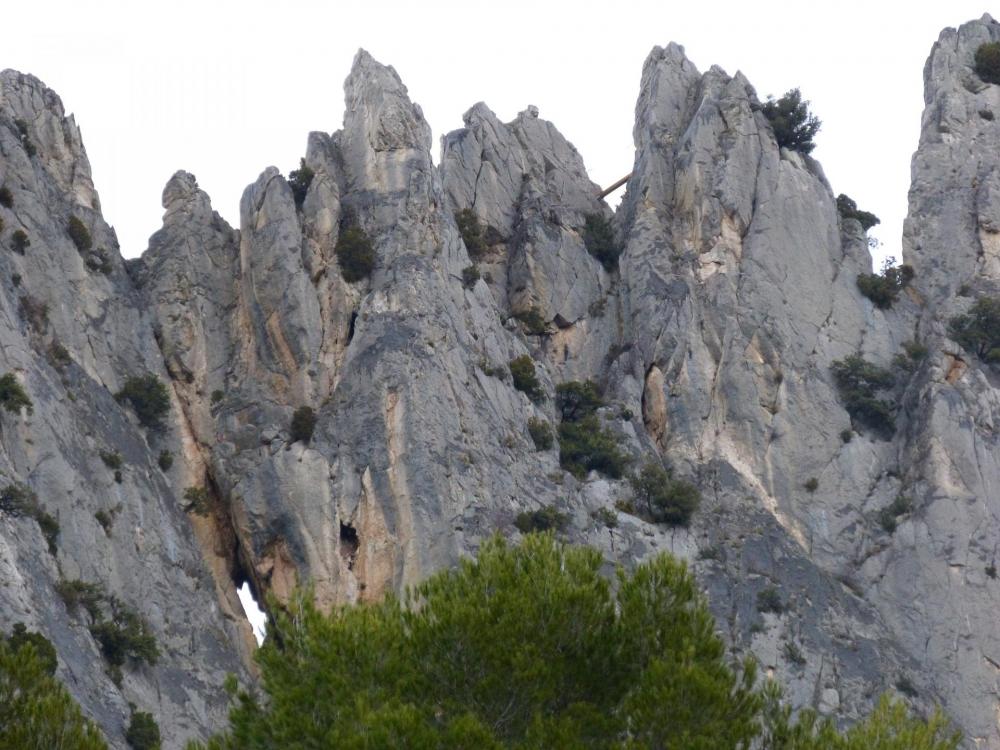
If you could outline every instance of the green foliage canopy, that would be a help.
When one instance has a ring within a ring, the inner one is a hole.
[[[107,746],[95,725],[83,716],[77,704],[49,670],[50,664],[39,655],[34,644],[26,642],[14,648],[0,638],[0,750],[107,750]]]
[[[517,548],[497,536],[485,541],[477,560],[465,560],[454,570],[440,572],[402,598],[321,613],[312,604],[309,592],[299,592],[287,610],[277,610],[257,659],[261,668],[263,696],[238,693],[227,732],[189,750],[324,750],[328,748],[598,748],[684,750],[886,750],[954,750],[958,742],[939,713],[926,722],[910,717],[903,705],[884,699],[870,718],[844,733],[806,709],[794,722],[774,683],[757,684],[754,662],[732,663],[694,578],[684,564],[664,554],[628,573],[620,570],[615,588],[600,572],[604,561],[597,550],[562,545],[549,534],[529,534]]]
[[[836,204],[838,212],[843,219],[855,219],[861,224],[862,228],[866,232],[880,223],[880,219],[873,213],[859,209],[855,201],[845,194],[839,194],[836,200]]]
[[[965,349],[974,353],[987,362],[1000,363],[1000,297],[980,297],[973,305],[969,312],[952,318],[949,323],[949,331],[953,338]]]
[[[977,74],[984,82],[992,84],[1000,84],[1000,42],[989,42],[981,45],[977,48],[974,57],[974,67]]]
[[[514,522],[515,527],[523,533],[552,530],[557,531],[562,530],[568,523],[570,519],[569,515],[560,511],[553,505],[548,505],[533,511],[525,511],[518,514]]]
[[[29,415],[33,410],[33,404],[30,398],[13,373],[6,373],[0,377],[0,407],[13,414],[19,414],[22,408],[27,408]]]
[[[621,254],[621,248],[615,239],[613,228],[609,220],[601,214],[586,214],[583,232],[583,237],[585,245],[589,253],[602,264],[606,271],[611,272],[617,267],[618,260]]]
[[[807,155],[816,147],[812,140],[821,127],[821,121],[809,112],[808,101],[802,101],[800,89],[796,88],[785,93],[778,101],[769,96],[768,101],[762,105],[761,110],[771,125],[778,145]]]
[[[288,176],[288,184],[291,189],[296,207],[301,209],[314,176],[314,171],[306,165],[305,159],[301,157],[299,169],[291,171]]]
[[[301,406],[294,411],[292,418],[290,428],[290,436],[292,442],[300,442],[309,443],[314,433],[318,418],[314,410],[308,406]]]
[[[92,247],[92,238],[89,230],[85,224],[75,215],[69,218],[67,226],[67,232],[79,252],[84,253],[88,252]]]
[[[129,376],[115,398],[122,403],[128,403],[133,409],[141,424],[149,428],[159,428],[170,409],[170,399],[166,387],[158,377],[150,372],[139,376]]]
[[[544,390],[537,376],[533,361],[529,355],[522,355],[510,361],[509,366],[514,387],[523,392],[533,401],[538,401],[544,398]]]
[[[701,498],[699,490],[692,484],[683,480],[673,478],[672,473],[659,464],[651,461],[645,464],[637,475],[630,480],[637,499],[652,521],[675,526],[686,526],[699,505]]]
[[[286,612],[277,614],[268,639],[258,653],[266,702],[243,693],[232,713],[230,732],[207,743],[212,750],[281,748],[386,747],[496,748],[513,747],[596,747],[730,748],[755,734],[755,718],[763,703],[753,689],[755,667],[731,668],[707,608],[684,564],[665,556],[620,576],[616,594],[600,572],[603,560],[596,550],[563,546],[548,535],[528,535],[519,547],[509,547],[499,536],[486,541],[477,561],[464,561],[457,569],[439,573],[398,600],[320,614],[303,595]]]
[[[896,405],[891,401],[879,398],[878,392],[893,387],[895,380],[892,372],[867,361],[859,354],[853,354],[841,360],[834,361],[830,367],[842,401],[851,417],[885,437],[891,437],[895,430],[895,422],[893,414]]]
[[[132,714],[126,734],[126,740],[132,750],[161,750],[161,736],[158,724],[149,712],[138,711]]]
[[[455,213],[455,221],[469,255],[474,260],[479,260],[485,255],[488,249],[484,229],[475,212],[470,208],[464,208]]]
[[[562,421],[558,429],[560,448],[560,466],[582,481],[590,470],[595,470],[609,477],[617,479],[622,477],[629,462],[629,457],[620,450],[618,438],[607,428],[602,426],[596,414],[590,414],[577,421]]]
[[[578,421],[592,414],[604,404],[598,389],[592,380],[585,381],[569,381],[559,384],[556,388],[556,404],[564,421]]]
[[[34,631],[28,631],[24,623],[16,623],[13,628],[11,635],[7,638],[7,643],[11,650],[15,652],[30,645],[35,650],[35,654],[41,663],[47,675],[55,675],[58,666],[57,653],[51,642],[43,635]]]
[[[342,277],[349,283],[357,282],[369,277],[374,269],[375,263],[375,253],[373,244],[367,234],[359,225],[348,225],[341,228],[335,250]]]
[[[543,419],[535,417],[530,417],[527,423],[529,434],[537,451],[545,451],[551,449],[553,442],[553,438],[552,431],[547,421]]]
[[[880,309],[889,309],[897,301],[899,293],[910,283],[914,276],[914,271],[911,265],[903,264],[896,267],[894,258],[890,256],[884,261],[880,274],[858,274],[857,285],[862,294],[871,300]]]

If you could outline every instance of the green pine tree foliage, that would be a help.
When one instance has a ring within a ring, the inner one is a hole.
[[[775,100],[771,97],[761,106],[761,110],[771,125],[778,146],[809,155],[815,147],[813,139],[821,127],[821,121],[808,110],[809,101],[802,101],[800,90],[796,88],[788,91],[779,99]]]
[[[920,750],[954,750],[956,745],[939,715],[926,722],[913,719],[898,704],[882,703],[872,718],[843,735],[807,712],[804,724],[793,722],[773,683],[758,684],[754,662],[732,663],[694,578],[683,563],[663,554],[630,573],[619,571],[616,587],[600,573],[604,561],[597,550],[563,545],[550,534],[528,534],[520,546],[510,546],[497,535],[483,544],[478,559],[437,574],[402,597],[322,613],[313,606],[310,591],[299,592],[285,610],[275,606],[266,641],[256,656],[262,673],[261,694],[237,693],[228,731],[188,750],[251,750],[343,748],[534,748],[577,747],[682,750],[747,750],[768,739],[764,747],[800,750],[827,748],[895,750],[904,739]],[[832,737],[838,744],[817,744]]]
[[[40,658],[34,644],[26,643],[15,649],[0,639],[0,750],[107,750],[107,746],[96,726],[82,715],[79,707],[60,682],[50,675],[45,659]]]

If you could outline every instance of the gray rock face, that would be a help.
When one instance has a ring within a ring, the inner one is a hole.
[[[586,214],[606,215],[610,212],[597,198],[600,188],[588,179],[580,153],[549,123],[538,118],[538,108],[530,107],[509,124],[500,123],[492,111],[480,102],[464,115],[466,128],[446,135],[442,142],[442,180],[449,204],[454,210],[471,209],[485,226],[490,249],[483,265],[498,303],[516,314],[536,309],[543,319],[562,329],[588,316],[590,306],[604,298],[611,283],[601,265],[587,253],[581,233]]]
[[[113,397],[128,376],[149,371],[167,379],[150,317],[124,268],[113,231],[103,220],[78,130],[54,93],[32,77],[5,70],[0,76],[0,182],[11,192],[11,206],[0,208],[3,227],[0,237],[0,370],[14,374],[33,402],[32,412],[0,413],[0,488],[19,481],[36,493],[40,505],[59,522],[57,553],[51,554],[35,520],[0,513],[0,630],[8,632],[18,621],[48,637],[59,653],[59,676],[115,747],[123,747],[130,702],[154,715],[164,729],[165,748],[178,748],[223,721],[228,703],[220,690],[227,673],[237,673],[245,681],[251,638],[230,580],[215,576],[180,506],[174,484],[184,471],[181,460],[166,474],[157,465],[160,450],[181,454],[185,429],[174,422],[161,433],[145,431]],[[113,683],[84,613],[71,614],[54,589],[60,579],[93,582],[146,618],[161,652],[157,665],[125,664],[121,686]],[[168,189],[168,222],[201,215],[207,206],[191,196],[182,175]],[[67,231],[69,218],[76,215],[90,231],[92,250],[79,252]],[[119,483],[100,453],[119,453],[123,463]],[[187,363],[188,372],[204,378],[205,351]],[[23,230],[31,244],[17,253],[13,234]],[[175,400],[173,417],[183,413]]]
[[[907,410],[912,420],[900,453],[903,476],[917,508],[912,525],[893,547],[866,560],[865,572],[879,588],[878,604],[906,649],[921,656],[936,679],[947,706],[977,747],[1000,747],[1000,735],[995,708],[1000,687],[1000,638],[991,616],[1000,602],[1000,591],[995,576],[1000,530],[996,524],[1000,503],[996,490],[1000,483],[1000,393],[997,372],[947,338],[947,320],[969,308],[975,296],[1000,294],[997,191],[1000,127],[990,114],[1000,109],[1000,87],[983,83],[973,71],[974,52],[982,43],[1000,40],[1000,25],[988,16],[955,29],[946,29],[933,48],[924,72],[926,104],[919,147],[913,159],[909,217],[904,227],[904,255],[916,270],[916,302],[903,324],[918,332],[933,352],[909,385]]]
[[[517,512],[554,504],[570,516],[565,536],[627,566],[665,549],[690,560],[735,651],[752,653],[787,684],[790,701],[849,719],[868,713],[875,694],[904,685],[917,708],[940,702],[978,748],[1000,748],[996,711],[1000,649],[992,619],[1000,592],[997,580],[1000,393],[997,373],[948,338],[947,321],[980,294],[1000,292],[1000,125],[982,113],[1000,110],[1000,88],[979,82],[970,65],[977,45],[1000,36],[998,25],[988,17],[942,34],[926,67],[927,103],[904,236],[905,260],[917,269],[914,283],[890,310],[878,310],[856,287],[870,262],[861,225],[841,217],[818,162],[778,147],[749,81],[716,68],[700,74],[676,44],[653,49],[644,66],[636,111],[634,171],[613,218],[572,145],[531,106],[506,125],[481,103],[465,114],[465,128],[444,136],[439,169],[430,160],[430,129],[395,72],[360,51],[345,85],[347,112],[342,131],[309,134],[305,158],[313,179],[298,203],[289,183],[271,166],[243,193],[239,231],[225,225],[189,173],[176,174],[164,189],[164,221],[143,257],[125,272],[99,208],[75,127],[50,93],[34,80],[5,72],[0,115],[0,169],[15,198],[0,243],[10,248],[10,228],[24,225],[33,243],[25,254],[7,253],[2,300],[5,367],[23,379],[36,404],[33,417],[2,415],[2,470],[35,489],[63,524],[58,561],[64,576],[98,580],[142,610],[169,648],[157,668],[128,672],[121,692],[101,676],[96,648],[49,588],[59,574],[31,520],[0,518],[0,571],[18,584],[0,589],[0,627],[22,619],[50,634],[66,664],[61,675],[115,741],[127,698],[157,713],[171,747],[222,722],[221,674],[242,669],[248,633],[236,624],[235,582],[285,598],[296,583],[310,580],[322,605],[380,598],[468,555],[494,530],[511,535]],[[599,418],[637,467],[660,460],[702,488],[703,504],[689,530],[653,525],[620,510],[633,497],[629,483],[592,473],[581,482],[560,468],[557,449],[536,451],[526,428],[531,416],[556,424],[555,383],[592,378],[605,393]],[[896,373],[897,429],[891,437],[852,425],[832,379],[830,364],[856,352]],[[128,373],[147,370],[170,377],[175,408],[165,433],[148,438],[111,397]],[[371,276],[348,283],[337,256],[342,229],[363,229],[376,255]],[[583,237],[588,215],[610,218],[623,254],[609,271],[588,252]],[[486,227],[479,282],[462,277],[472,261],[453,217],[466,208]],[[83,218],[110,261],[104,274],[65,235],[70,212]],[[507,363],[530,353],[546,397],[534,403],[514,387]],[[127,456],[124,484],[116,486],[94,456],[106,444]],[[49,302],[49,322],[31,329],[17,299],[27,292]],[[307,405],[318,417],[313,437],[292,441],[292,412]],[[58,336],[74,361],[58,370],[39,354]],[[90,517],[113,502],[123,502],[109,538]],[[184,512],[187,487],[205,488],[208,507]],[[529,331],[514,319],[531,310],[541,315],[545,332]],[[929,350],[919,362],[896,356],[915,339]],[[166,476],[154,464],[163,446],[179,458]],[[192,612],[181,644],[170,611]],[[609,530],[591,515],[600,508],[615,512],[619,525]],[[892,532],[883,511],[907,497]],[[30,122],[23,137],[13,120]]]

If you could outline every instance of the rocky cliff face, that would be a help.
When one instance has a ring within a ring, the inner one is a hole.
[[[1000,645],[992,619],[1000,593],[995,571],[1000,511],[1000,379],[992,370],[948,338],[947,320],[979,295],[1000,293],[1000,123],[1000,88],[981,83],[970,67],[979,43],[1000,39],[1000,26],[987,17],[942,34],[925,69],[927,103],[903,244],[916,280],[891,310],[880,310],[859,293],[855,279],[871,264],[860,223],[839,218],[830,186],[815,160],[778,147],[749,81],[716,68],[700,74],[677,45],[653,49],[644,67],[635,128],[636,161],[620,208],[611,215],[578,152],[533,106],[504,124],[481,102],[465,113],[465,128],[444,137],[439,168],[432,163],[430,129],[395,72],[360,51],[345,85],[347,113],[342,131],[309,135],[305,163],[314,175],[303,197],[271,167],[242,196],[238,231],[224,223],[190,174],[178,172],[163,190],[164,221],[141,260],[124,265],[99,208],[77,129],[54,95],[33,79],[7,71],[0,80],[0,171],[13,196],[0,241],[10,251],[12,229],[24,228],[32,243],[24,253],[3,253],[3,370],[15,373],[34,401],[34,414],[0,415],[3,478],[29,485],[60,523],[59,550],[51,556],[34,521],[0,515],[0,628],[21,621],[47,634],[60,650],[60,676],[117,743],[129,700],[158,716],[170,749],[222,721],[224,673],[247,675],[248,633],[233,592],[242,580],[282,600],[297,582],[310,581],[323,604],[375,599],[455,562],[497,529],[511,535],[516,513],[553,505],[570,516],[565,535],[627,565],[663,549],[691,559],[729,641],[783,677],[793,702],[850,718],[867,712],[873,695],[895,687],[921,707],[940,701],[976,747],[999,748]],[[585,378],[601,385],[605,402],[597,417],[637,466],[655,457],[700,486],[704,500],[689,530],[657,526],[615,508],[633,495],[629,483],[592,473],[581,481],[559,467],[558,448],[537,451],[526,427],[531,417],[557,425],[554,384]],[[145,615],[165,652],[157,666],[126,670],[120,689],[107,679],[82,617],[68,612],[51,587],[61,578],[99,582]],[[834,385],[830,364],[855,352],[896,370],[897,428],[890,438],[852,424]],[[152,371],[170,383],[173,406],[167,429],[149,433],[112,397],[128,375]],[[372,240],[376,266],[368,279],[345,281],[336,255],[342,229],[359,227]],[[585,246],[587,216],[609,218],[624,252],[603,266]],[[546,398],[531,400],[514,386],[506,364],[525,353],[532,357]],[[462,273],[473,264],[454,217],[467,209],[487,228],[475,259],[481,279]],[[292,440],[292,414],[306,405],[319,417],[312,440]],[[65,230],[72,214],[89,226],[95,249],[79,252]],[[102,449],[125,456],[121,485],[100,461]],[[880,520],[900,496],[909,499],[892,532]],[[922,361],[895,359],[912,340],[928,347]],[[182,496],[189,486],[205,490],[197,508]],[[613,530],[594,519],[601,508],[617,516]],[[166,473],[156,463],[162,449],[177,457]],[[115,510],[109,533],[93,516]],[[47,354],[58,340],[69,361]]]
[[[0,237],[0,369],[13,375],[34,403],[32,409],[0,413],[0,492],[22,485],[35,493],[38,505],[59,524],[52,553],[31,514],[0,513],[0,626],[6,633],[18,621],[47,635],[59,652],[59,676],[117,747],[122,745],[131,702],[159,717],[176,748],[225,718],[226,700],[220,690],[228,672],[245,676],[244,661],[253,643],[230,579],[212,577],[212,564],[175,495],[188,472],[182,420],[174,420],[161,432],[149,433],[114,398],[128,376],[151,372],[167,378],[152,318],[124,268],[113,230],[103,221],[76,123],[64,114],[58,97],[32,77],[5,70],[0,76],[0,179],[10,198],[0,210],[3,227]],[[147,620],[161,653],[156,665],[126,664],[120,686],[113,682],[84,612],[71,612],[56,592],[58,582],[76,580],[96,585]],[[87,227],[92,247],[79,251],[67,230],[74,215]],[[157,461],[162,450],[176,456],[172,469],[163,472]],[[121,457],[120,482],[100,454]],[[175,400],[173,415],[185,413]],[[17,241],[22,231],[29,244]]]

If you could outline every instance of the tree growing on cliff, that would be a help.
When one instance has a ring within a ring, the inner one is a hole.
[[[857,285],[862,294],[869,299],[880,309],[889,309],[898,299],[899,294],[914,278],[914,268],[907,264],[895,265],[895,258],[890,256],[885,259],[880,273],[874,274],[860,274],[857,278]]]
[[[300,442],[309,443],[312,438],[318,419],[314,410],[308,406],[301,406],[294,411],[292,418],[290,428],[290,438],[292,442]]]
[[[821,121],[808,111],[809,102],[802,100],[800,90],[796,88],[789,91],[776,101],[772,96],[761,107],[761,111],[770,123],[778,146],[809,155],[815,147],[813,139],[821,127]]]
[[[974,65],[976,73],[984,82],[992,84],[1000,84],[1000,42],[989,42],[981,45],[977,48],[974,57]]]
[[[4,750],[107,750],[107,746],[96,726],[82,715],[79,707],[60,682],[53,677],[49,660],[40,656],[34,643],[9,644],[0,637],[0,747]]]
[[[949,333],[962,347],[990,363],[1000,363],[1000,297],[979,297],[968,312],[954,317],[949,321]]]
[[[151,428],[158,428],[162,426],[163,420],[170,408],[170,399],[166,387],[158,377],[150,372],[142,375],[127,378],[121,390],[116,396],[119,403],[129,403],[142,425]]]
[[[859,354],[853,354],[841,360],[834,361],[831,365],[831,371],[841,399],[850,416],[859,423],[868,427],[887,439],[895,433],[894,412],[896,405],[893,401],[879,397],[878,393],[891,389],[895,384],[895,378],[892,372],[867,361]]]
[[[375,263],[375,250],[370,238],[360,225],[345,222],[340,231],[335,251],[343,279],[349,283],[354,283],[369,277],[374,269]]]
[[[746,750],[761,743],[772,750],[900,750],[953,750],[957,745],[939,714],[927,722],[910,718],[903,707],[886,701],[871,718],[843,734],[808,710],[796,722],[781,703],[779,690],[769,682],[759,686],[753,661],[733,664],[694,579],[684,564],[664,554],[628,573],[620,570],[616,587],[600,573],[604,560],[597,550],[560,544],[551,534],[530,534],[515,548],[498,536],[485,541],[478,557],[434,576],[399,599],[336,609],[327,615],[316,610],[309,592],[299,592],[286,609],[277,608],[257,659],[262,671],[262,697],[240,692],[230,715],[230,731],[188,750],[266,750],[289,747],[535,748],[572,747],[684,750]]]
[[[291,171],[288,176],[288,183],[293,195],[293,199],[297,208],[301,210],[309,188],[314,178],[315,174],[313,170],[307,166],[304,158],[301,158],[299,169]]]

